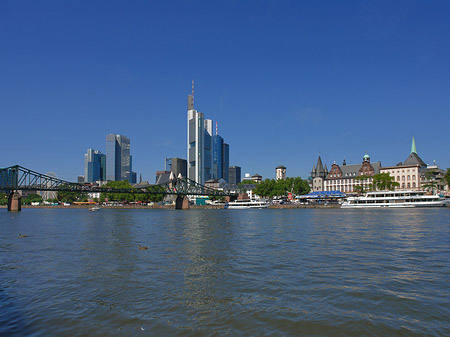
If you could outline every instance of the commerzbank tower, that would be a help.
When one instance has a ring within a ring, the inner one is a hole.
[[[223,178],[222,176],[218,177],[215,176],[212,171],[213,156],[212,152],[213,144],[213,121],[210,119],[205,119],[204,114],[194,109],[194,83],[192,80],[192,94],[188,96],[188,109],[187,146],[187,172],[188,178],[202,185],[208,180],[213,179]]]

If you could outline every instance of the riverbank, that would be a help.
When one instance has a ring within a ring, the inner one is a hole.
[[[329,209],[340,208],[340,204],[326,204],[328,205],[320,204],[275,204],[268,207],[270,209],[301,209],[318,208]],[[157,205],[148,206],[138,205],[131,205],[111,206],[99,205],[97,206],[103,209],[174,209],[174,205],[163,205],[165,206]],[[92,205],[68,205],[70,206],[58,205],[54,206],[50,205],[42,205],[36,206],[26,205],[22,205],[22,208],[26,209],[30,208],[41,209],[88,209],[94,206]],[[225,207],[222,205],[190,205],[190,209],[222,209]],[[0,206],[0,208],[7,208],[7,206]]]

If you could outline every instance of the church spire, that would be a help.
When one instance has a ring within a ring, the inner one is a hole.
[[[417,152],[415,142],[414,135],[412,139],[411,153],[413,153],[417,154]]]

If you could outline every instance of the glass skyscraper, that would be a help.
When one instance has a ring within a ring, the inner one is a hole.
[[[130,155],[130,140],[127,136],[110,134],[106,136],[106,179],[109,181],[119,181],[124,180],[131,181],[132,175],[131,176],[132,163],[132,159]]]
[[[106,180],[106,156],[99,151],[92,149],[88,149],[85,155],[85,177],[84,182],[91,182],[102,181]]]

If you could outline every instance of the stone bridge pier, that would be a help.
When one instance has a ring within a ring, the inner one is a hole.
[[[12,211],[14,212],[21,211],[21,195],[17,192],[11,192],[8,198],[8,211]]]
[[[178,196],[177,196],[175,204],[175,209],[185,210],[189,209],[189,200],[187,196],[184,196],[180,195]]]

